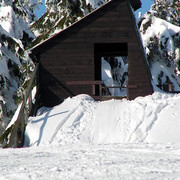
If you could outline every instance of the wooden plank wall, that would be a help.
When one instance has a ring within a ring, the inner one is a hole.
[[[78,80],[87,81],[95,80],[94,43],[121,43],[125,42],[128,43],[129,80],[130,85],[137,85],[138,89],[130,89],[129,94],[130,100],[140,95],[143,96],[152,93],[152,89],[145,64],[143,55],[135,29],[129,6],[128,1],[124,0],[116,0],[98,10],[51,39],[35,50],[40,52],[40,83],[42,103],[46,106],[53,106],[61,102],[68,97],[83,93],[91,95],[91,86],[83,85],[85,86],[69,86],[65,83],[68,81],[74,81]]]

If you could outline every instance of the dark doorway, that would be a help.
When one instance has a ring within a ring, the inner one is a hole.
[[[95,80],[99,80],[102,81],[105,87],[102,91],[102,95],[105,96],[126,96],[126,88],[125,88],[128,77],[128,47],[127,43],[99,43],[94,45],[95,65]],[[95,94],[98,95],[98,89]],[[116,88],[111,88],[114,87]]]

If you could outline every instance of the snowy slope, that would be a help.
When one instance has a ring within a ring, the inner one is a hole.
[[[73,98],[68,98],[60,105],[50,109],[46,108],[40,108],[38,117],[30,117],[26,132],[26,146],[29,142],[32,147],[17,149],[0,149],[0,179],[5,180],[37,180],[46,180],[62,179],[83,180],[88,179],[109,180],[124,179],[128,180],[137,179],[143,180],[166,179],[179,179],[180,175],[180,123],[179,119],[180,113],[180,94],[175,95],[158,93],[154,93],[152,96],[140,97],[133,101],[121,100],[113,100],[101,102],[95,101],[87,95],[80,95]]]
[[[123,143],[138,143],[142,142],[149,143],[180,143],[180,123],[179,119],[180,113],[180,95],[165,94],[156,92],[151,96],[143,97],[145,98],[139,97],[133,101],[123,100],[113,100],[101,102],[97,102],[87,95],[81,95],[71,98],[66,99],[63,103],[35,117],[30,117],[26,130],[27,139],[26,144],[31,146],[33,145],[37,146],[49,144],[54,145],[76,143],[104,144]]]

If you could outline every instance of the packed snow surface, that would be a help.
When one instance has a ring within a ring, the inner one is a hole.
[[[44,146],[18,149],[0,149],[0,156],[1,161],[0,166],[0,179],[3,180],[86,180],[134,180],[136,179],[141,180],[169,179],[174,180],[180,178],[180,147],[173,147],[172,145],[166,146],[154,144],[118,144],[96,145],[84,144],[80,145],[75,143],[73,144],[67,144],[63,146],[56,146],[42,147]]]
[[[31,146],[26,148],[16,149],[0,149],[0,179],[4,179],[12,180],[17,179],[21,180],[29,179],[33,180],[70,179],[99,179],[97,180],[106,179],[179,179],[180,173],[180,95],[166,94],[157,92],[152,95],[145,97],[139,97],[132,101],[124,100],[112,100],[100,102],[95,101],[87,95],[81,95],[71,98],[66,99],[63,103],[53,108],[44,108],[40,109],[37,116],[29,118],[26,130],[26,137],[25,146]]]

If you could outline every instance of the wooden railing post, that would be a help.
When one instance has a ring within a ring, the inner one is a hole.
[[[95,96],[95,84],[93,84],[92,87],[92,95]]]
[[[126,90],[127,98],[129,101],[129,89],[128,85],[128,81],[127,79],[126,84],[127,89]]]
[[[99,94],[101,100],[102,97],[102,84],[99,84]]]

